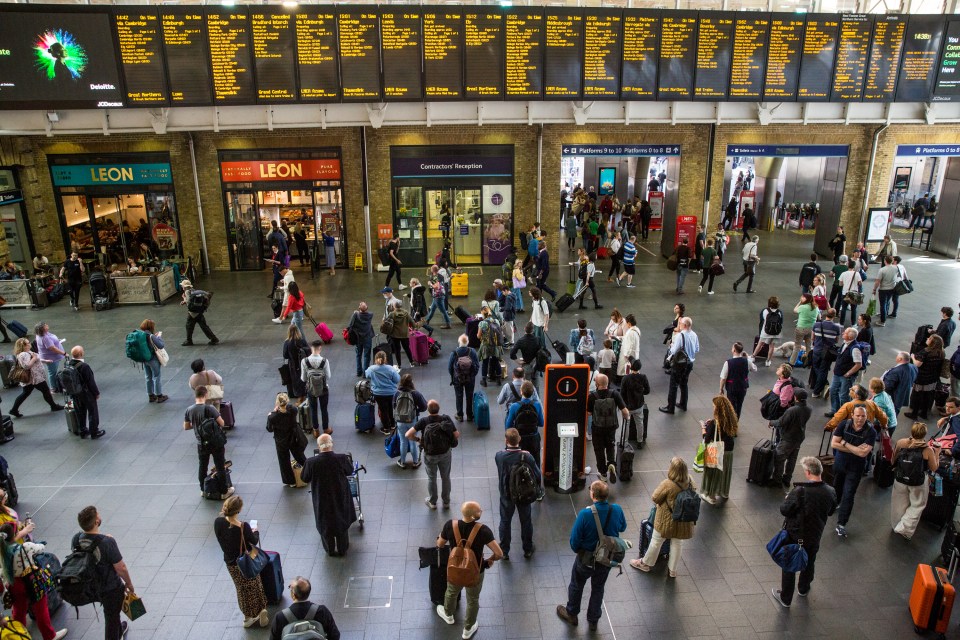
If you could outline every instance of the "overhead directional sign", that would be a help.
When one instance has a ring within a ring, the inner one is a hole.
[[[848,145],[766,145],[732,144],[727,146],[727,156],[794,157],[848,157],[849,149]]]
[[[562,156],[593,157],[619,157],[664,156],[679,156],[681,152],[681,145],[636,145],[562,144]]]

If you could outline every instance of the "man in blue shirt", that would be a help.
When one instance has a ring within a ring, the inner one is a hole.
[[[830,364],[835,361],[838,352],[837,343],[844,327],[835,321],[836,311],[832,308],[825,311],[823,319],[815,323],[813,327],[814,340],[812,358],[812,370],[813,380],[811,384],[812,397],[826,396],[827,384]]]
[[[517,430],[520,438],[519,447],[532,455],[538,467],[541,453],[541,439],[540,432],[544,424],[544,418],[541,403],[534,399],[535,390],[533,384],[529,381],[524,381],[521,387],[521,400],[510,405],[504,426],[508,430],[512,428]]]
[[[577,554],[573,567],[568,590],[568,601],[566,605],[558,605],[556,610],[557,616],[572,626],[577,626],[583,590],[588,578],[591,582],[591,592],[587,612],[587,619],[590,630],[596,630],[602,611],[602,604],[605,584],[611,567],[593,563],[592,555],[600,541],[591,506],[581,510],[578,514],[570,535],[570,547]],[[598,479],[590,485],[590,495],[599,518],[605,535],[616,537],[626,529],[626,522],[621,506],[607,503],[609,492],[608,484]]]
[[[669,352],[668,358],[672,358],[682,347],[689,358],[689,364],[675,364],[671,365],[667,406],[658,408],[662,413],[673,414],[676,408],[687,411],[688,381],[696,356],[699,351],[699,342],[697,334],[692,331],[692,319],[688,317],[681,317],[678,323],[679,331],[674,334]],[[676,396],[679,389],[679,402]]]
[[[834,487],[839,505],[836,532],[841,539],[847,538],[846,526],[852,511],[855,495],[866,467],[867,459],[872,453],[877,436],[877,432],[867,419],[867,412],[865,406],[857,406],[854,410],[852,420],[846,420],[837,427],[833,434],[831,444],[834,451]]]
[[[625,277],[627,278],[627,288],[634,288],[632,281],[635,274],[635,261],[637,253],[636,242],[636,236],[632,234],[623,246],[623,254],[622,263],[625,271],[618,276],[617,283]]]
[[[508,428],[505,433],[505,449],[496,453],[495,457],[498,473],[498,483],[500,495],[500,522],[499,527],[500,545],[503,552],[503,559],[508,561],[511,542],[511,530],[513,514],[515,510],[519,513],[522,545],[525,559],[529,559],[535,553],[535,546],[533,542],[533,527],[531,515],[531,503],[521,504],[514,502],[510,489],[511,477],[514,467],[525,461],[532,471],[537,485],[541,484],[541,475],[535,457],[520,447],[520,435],[516,429]]]

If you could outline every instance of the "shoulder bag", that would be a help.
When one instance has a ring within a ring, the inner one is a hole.
[[[268,563],[268,556],[256,545],[252,545],[248,551],[245,543],[243,531],[244,523],[241,523],[240,527],[241,533],[241,553],[237,559],[237,565],[240,572],[243,577],[249,579],[256,578],[261,573]]]
[[[224,388],[223,384],[209,383],[205,385],[208,391],[207,395],[207,399],[212,400],[221,400],[224,396]],[[205,372],[205,380],[210,381],[209,372]]]
[[[767,550],[774,562],[786,572],[798,572],[805,569],[809,561],[807,552],[803,547],[803,539],[799,539],[797,543],[789,543],[789,534],[786,529],[786,521],[784,526],[766,545]],[[801,488],[799,496],[801,511],[803,508],[803,493]]]
[[[150,343],[153,348],[157,358],[161,366],[166,366],[169,361],[169,355],[165,348],[158,348],[154,342],[153,336],[151,333],[150,339]]]
[[[670,360],[671,370],[679,370],[680,367],[685,367],[690,365],[690,359],[685,349],[685,336],[680,332],[681,342],[681,347],[671,356]]]
[[[725,449],[724,442],[720,436],[720,426],[714,420],[714,436],[713,441],[705,445],[704,458],[704,467],[715,469],[719,471],[723,471],[723,460]]]

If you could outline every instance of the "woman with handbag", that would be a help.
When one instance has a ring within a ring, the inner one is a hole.
[[[910,400],[910,411],[903,415],[912,420],[926,420],[933,404],[937,384],[940,378],[944,358],[943,339],[938,335],[932,334],[927,339],[925,348],[912,356],[913,363],[918,369]]]
[[[25,338],[21,338],[16,341],[14,348],[15,364],[10,376],[12,381],[18,382],[23,389],[15,400],[10,415],[16,418],[24,417],[19,411],[21,404],[30,396],[34,389],[38,389],[52,411],[59,411],[65,408],[55,402],[47,382],[47,372],[38,354],[31,350],[30,341]]]
[[[220,514],[215,520],[214,531],[223,553],[223,559],[236,588],[239,607],[244,616],[243,627],[248,628],[258,623],[263,627],[267,627],[269,623],[266,598],[262,582],[258,574],[249,578],[244,576],[238,565],[238,561],[256,548],[258,553],[262,553],[257,546],[259,542],[259,533],[247,522],[241,521],[238,516],[243,506],[242,498],[235,494],[224,501]]]
[[[162,387],[161,368],[165,361],[161,361],[161,358],[167,358],[164,342],[162,338],[162,331],[156,331],[155,321],[146,318],[140,325],[139,329],[147,334],[147,340],[151,353],[151,359],[144,363],[144,372],[149,402],[163,403],[167,400],[168,396],[162,394]],[[158,355],[161,350],[163,355]]]
[[[680,522],[673,519],[673,512],[677,497],[681,491],[689,488],[697,490],[689,475],[687,464],[681,457],[673,457],[665,480],[660,483],[654,491],[651,498],[655,505],[655,513],[653,525],[654,531],[645,555],[641,558],[630,561],[630,566],[640,571],[649,572],[657,562],[663,542],[670,539],[670,547],[668,563],[668,575],[672,578],[676,578],[683,540],[692,539],[695,526],[695,522]]]
[[[67,636],[67,629],[55,630],[50,619],[47,598],[47,593],[56,588],[49,571],[41,568],[35,560],[36,555],[44,551],[44,544],[25,541],[17,541],[17,527],[12,521],[0,525],[0,562],[2,562],[2,580],[4,587],[4,604],[12,609],[12,618],[25,626],[27,611],[29,609],[44,640],[59,640]]]
[[[732,464],[733,452],[738,429],[738,419],[731,403],[727,397],[718,395],[713,398],[713,419],[701,423],[703,441],[706,446],[704,476],[700,495],[703,500],[712,505],[717,504],[717,498],[728,499],[732,475]]]
[[[307,305],[304,294],[300,290],[296,282],[290,282],[287,287],[288,293],[286,300],[286,304],[278,318],[274,318],[273,322],[278,324],[281,323],[289,316],[291,317],[291,324],[295,325],[302,336],[303,334],[303,319]]]
[[[302,403],[306,395],[306,386],[301,377],[301,361],[310,354],[310,348],[296,324],[291,323],[288,329],[287,338],[282,345],[282,357],[284,358],[289,377],[283,381],[287,388],[288,397],[296,399],[296,405]]]
[[[303,430],[298,423],[297,407],[290,407],[288,394],[282,392],[277,394],[275,406],[272,412],[267,416],[266,430],[273,434],[280,468],[281,480],[288,487],[295,488],[297,484],[290,457],[302,468],[306,461],[304,450],[307,445],[307,437]]]
[[[207,396],[206,403],[212,405],[219,411],[220,407],[220,402],[223,398],[224,389],[222,377],[213,370],[205,368],[205,362],[201,359],[196,359],[191,364],[191,369],[193,373],[189,379],[188,383],[190,388],[194,391],[200,386],[205,386],[207,389]]]
[[[701,273],[701,280],[698,287],[698,292],[702,292],[704,284],[708,284],[708,295],[714,295],[713,289],[715,277],[724,273],[722,263],[715,247],[715,238],[707,238],[706,245],[702,250],[701,257],[703,267]]]
[[[826,278],[825,274],[821,273],[815,276],[813,282],[813,287],[812,291],[813,301],[818,310],[822,312],[827,310],[829,307],[829,303],[826,290]]]

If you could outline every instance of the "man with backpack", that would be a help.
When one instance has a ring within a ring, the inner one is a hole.
[[[524,368],[521,366],[513,368],[512,379],[505,382],[500,391],[497,398],[497,403],[505,408],[503,409],[508,413],[512,405],[522,399],[522,395],[521,391],[524,383]],[[536,388],[534,386],[532,399],[539,403],[540,401]]]
[[[428,480],[428,495],[425,500],[428,507],[435,510],[437,505],[437,476],[438,470],[441,478],[441,490],[440,495],[444,509],[448,509],[450,504],[452,449],[458,445],[460,434],[447,414],[441,415],[439,402],[432,399],[427,402],[427,416],[422,418],[403,435],[409,439],[416,439],[422,445]]]
[[[813,325],[813,344],[810,386],[812,397],[826,397],[827,384],[830,364],[834,362],[837,356],[838,350],[837,342],[844,329],[839,323],[835,322],[836,312],[832,307],[824,312],[822,319]]]
[[[73,401],[81,438],[100,439],[106,432],[99,428],[98,400],[100,395],[92,368],[84,359],[84,348],[78,345],[71,350],[71,358],[58,374],[58,379],[65,394],[69,395]]]
[[[127,621],[121,622],[120,615],[126,593],[135,594],[133,582],[115,539],[111,536],[99,533],[102,520],[96,506],[87,506],[78,513],[78,523],[82,531],[74,536],[71,543],[72,552],[64,561],[58,579],[58,588],[65,602],[78,606],[98,602],[102,604],[105,629],[105,640],[120,640],[127,635]]]
[[[309,580],[301,576],[298,576],[288,584],[293,604],[275,614],[270,633],[270,640],[286,640],[291,637],[300,640],[339,640],[341,635],[332,615],[327,606],[309,602],[312,587]]]
[[[215,407],[207,403],[207,387],[202,385],[195,388],[195,404],[185,411],[183,430],[193,430],[198,443],[199,469],[198,475],[201,492],[201,496],[206,497],[204,489],[211,455],[216,469],[216,476],[220,481],[221,499],[225,500],[235,492],[235,488],[227,485],[228,472],[226,466],[225,453],[226,435],[223,429],[224,421]]]
[[[627,525],[622,508],[617,504],[607,502],[609,491],[608,485],[601,480],[596,480],[590,486],[590,496],[592,505],[583,509],[578,513],[570,535],[570,546],[576,555],[568,590],[568,601],[566,605],[558,605],[556,609],[557,616],[572,626],[577,626],[584,586],[589,579],[591,583],[591,593],[587,610],[587,619],[590,630],[595,631],[602,613],[603,596],[605,586],[611,567],[596,561],[593,556],[601,542],[600,535],[616,538],[625,530]]]
[[[511,530],[514,511],[519,513],[522,544],[525,558],[529,559],[535,551],[531,513],[531,504],[541,496],[541,474],[534,455],[520,447],[521,435],[516,428],[508,428],[505,433],[505,449],[496,453],[495,457],[498,473],[498,484],[500,492],[500,515],[499,536],[504,560],[508,562],[511,543]]]
[[[192,282],[184,278],[180,283],[183,290],[182,295],[181,305],[186,305],[188,314],[186,324],[186,339],[181,346],[193,346],[193,335],[195,327],[198,326],[208,339],[210,345],[218,344],[219,340],[207,324],[204,313],[208,310],[213,293],[193,288]]]
[[[595,374],[596,391],[591,392],[588,397],[587,412],[592,421],[592,441],[597,463],[597,473],[604,479],[609,478],[610,483],[617,483],[615,450],[616,436],[619,425],[618,410],[624,421],[629,419],[630,414],[619,392],[608,389],[609,378],[603,374]]]
[[[676,408],[686,411],[688,396],[688,380],[693,368],[696,356],[700,349],[698,336],[692,329],[692,319],[688,317],[681,317],[678,322],[678,331],[673,335],[671,346],[668,353],[668,358],[671,363],[667,406],[658,408],[662,413],[673,414]],[[679,390],[679,400],[677,396]]]
[[[319,339],[311,342],[311,354],[301,361],[301,379],[305,384],[309,405],[314,438],[319,436],[321,418],[324,433],[328,434],[332,433],[329,423],[328,407],[329,387],[332,377],[332,371],[329,360],[321,356],[323,342]],[[318,408],[320,415],[318,419]]]
[[[477,620],[484,573],[504,556],[490,528],[479,521],[483,510],[477,502],[467,501],[461,507],[462,520],[448,520],[444,525],[436,541],[436,547],[452,546],[447,567],[447,587],[444,597],[444,603],[436,607],[437,614],[448,626],[455,623],[454,615],[461,589],[466,588],[467,601],[462,638],[468,640],[476,634],[479,624]],[[491,556],[483,558],[484,546],[493,551]]]
[[[519,443],[520,448],[530,453],[538,467],[541,453],[541,430],[544,424],[544,418],[541,404],[534,396],[536,392],[531,382],[525,380],[521,387],[521,400],[512,404],[509,409],[505,422],[505,430],[515,429],[518,433],[520,438]]]
[[[524,372],[525,379],[531,382],[536,389],[538,371],[537,364],[537,356],[541,349],[541,343],[534,332],[534,326],[533,322],[527,322],[524,328],[524,335],[520,338],[516,340],[510,351],[510,358],[518,361],[521,365]],[[518,352],[520,356],[519,361],[517,357]]]
[[[451,353],[448,363],[448,372],[451,378],[451,384],[454,388],[456,409],[456,420],[461,423],[464,419],[464,408],[466,411],[466,421],[473,421],[473,396],[475,387],[476,377],[480,370],[480,365],[477,353],[474,349],[468,346],[469,340],[468,336],[464,334],[458,338],[458,348]]]
[[[863,368],[868,358],[856,344],[858,332],[855,328],[849,327],[843,333],[843,343],[839,349],[833,371],[833,377],[831,381],[829,391],[831,402],[831,411],[824,414],[830,419],[837,412],[848,396],[850,389],[854,383],[858,372]]]

